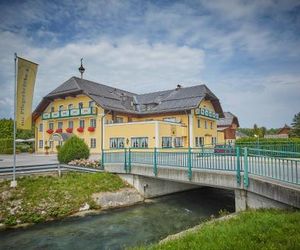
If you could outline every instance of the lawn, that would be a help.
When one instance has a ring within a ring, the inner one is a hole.
[[[99,208],[92,199],[91,195],[98,192],[115,191],[121,189],[127,185],[116,175],[108,173],[96,173],[98,174],[69,172],[64,174],[60,177],[49,176],[27,177],[19,178],[17,188],[13,189],[9,187],[11,181],[5,181],[0,183],[0,222],[9,225],[14,225],[18,223],[34,223],[64,217],[78,211],[85,203],[89,204],[91,208]]]
[[[259,210],[258,210],[256,211],[248,211],[240,214],[236,217],[225,221],[216,221],[212,223],[207,223],[200,229],[195,232],[189,233],[181,238],[169,241],[160,245],[159,244],[137,248],[138,249],[165,250],[188,249],[186,250],[199,249],[211,250],[218,249],[238,250],[245,249],[253,250],[260,249],[290,249],[300,249],[300,211]]]

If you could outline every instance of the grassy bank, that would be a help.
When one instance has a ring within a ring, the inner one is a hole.
[[[250,211],[239,214],[237,217],[224,221],[216,221],[212,223],[207,223],[200,229],[195,232],[188,233],[184,236],[174,240],[169,241],[160,245],[158,244],[146,247],[136,248],[139,249],[149,249],[154,250],[158,249],[162,250],[167,249],[173,250],[178,249],[207,249],[211,250],[216,249],[234,249],[238,250],[245,249],[281,249],[300,249],[300,212],[269,210],[259,210],[257,211]]]
[[[45,176],[41,177],[24,177],[18,179],[18,185],[16,189],[9,188],[10,181],[5,181],[0,183],[0,222],[9,225],[14,225],[18,223],[34,223],[57,218],[61,218],[78,211],[85,203],[89,204],[91,208],[98,208],[94,201],[92,200],[91,195],[98,192],[115,191],[125,187],[126,184],[117,176],[109,173],[99,173],[95,174],[70,172],[65,174],[61,177]]]

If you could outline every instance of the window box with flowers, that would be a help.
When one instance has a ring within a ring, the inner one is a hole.
[[[48,129],[47,132],[48,134],[52,134],[54,132],[53,129]]]
[[[66,131],[68,133],[72,133],[73,132],[73,128],[67,128]]]
[[[88,131],[90,132],[94,132],[95,131],[95,127],[88,127]]]
[[[81,133],[85,130],[84,129],[83,127],[79,127],[78,129],[77,127],[77,131]]]
[[[57,128],[55,132],[58,133],[62,133],[62,130],[63,129],[59,128],[58,129]]]

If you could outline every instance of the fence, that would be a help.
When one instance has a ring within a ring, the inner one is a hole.
[[[238,184],[241,182],[241,176],[243,173],[243,181],[245,186],[249,186],[249,174],[270,178],[285,182],[296,184],[300,184],[300,163],[299,159],[295,159],[295,156],[300,158],[300,153],[292,152],[275,151],[252,148],[229,147],[223,149],[212,147],[214,148],[198,148],[166,149],[162,148],[144,149],[134,149],[130,148],[115,150],[107,150],[102,152],[102,165],[109,164],[124,164],[124,170],[130,174],[132,165],[145,165],[153,167],[153,174],[157,177],[158,168],[163,167],[173,167],[184,168],[188,170],[188,177],[191,181],[193,170],[201,169],[204,170],[214,170],[235,172]]]

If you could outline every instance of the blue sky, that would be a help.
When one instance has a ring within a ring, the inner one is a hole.
[[[238,116],[241,127],[252,127],[255,122],[260,126],[279,127],[291,122],[294,115],[300,111],[300,2],[285,0],[280,1],[262,0],[246,1],[242,0],[188,1],[124,1],[120,0],[106,1],[14,1],[0,1],[0,90],[0,117],[11,117],[13,109],[13,89],[14,73],[13,55],[15,51],[20,56],[35,61],[39,66],[34,97],[34,108],[42,97],[73,75],[79,76],[78,67],[82,56],[86,70],[84,78],[139,93],[175,88],[178,83],[184,86],[189,86],[204,83],[219,97],[224,111],[230,111]]]

